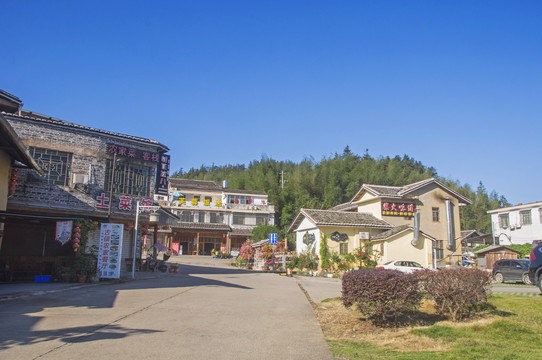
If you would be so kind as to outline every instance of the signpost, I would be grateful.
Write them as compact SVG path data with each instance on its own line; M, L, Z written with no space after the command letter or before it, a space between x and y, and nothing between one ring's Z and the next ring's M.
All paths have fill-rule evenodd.
M277 233L269 233L269 244L272 245L277 245L277 240L278 238ZM274 253L275 246L273 246L272 261L273 271L274 269L274 262L275 258Z

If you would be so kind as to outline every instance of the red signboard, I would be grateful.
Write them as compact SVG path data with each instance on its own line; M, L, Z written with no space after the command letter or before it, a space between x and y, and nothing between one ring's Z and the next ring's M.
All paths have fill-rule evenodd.
M415 215L416 209L416 205L411 203L387 202L382 202L382 215L391 216L401 216L410 217Z

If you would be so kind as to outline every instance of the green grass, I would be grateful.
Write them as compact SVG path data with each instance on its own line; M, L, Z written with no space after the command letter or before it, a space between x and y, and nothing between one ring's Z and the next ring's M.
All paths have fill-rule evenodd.
M457 326L449 326L436 324L426 328L411 330L411 334L421 337L428 337L442 342L451 350L443 352L420 351L410 352L403 352L369 343L356 343L344 341L328 341L329 347L336 358L345 359L476 359L542 359L542 298L538 297L502 296L492 296L489 302L497 308L492 313L499 316L494 322L485 325Z

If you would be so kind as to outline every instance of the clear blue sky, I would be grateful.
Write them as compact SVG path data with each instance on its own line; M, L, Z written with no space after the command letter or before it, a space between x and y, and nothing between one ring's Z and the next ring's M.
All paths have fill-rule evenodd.
M298 162L310 155L317 161L349 146L354 153L363 154L367 148L372 157L408 155L437 170L439 175L476 188L481 180L489 192L495 190L513 203L542 201L539 141L542 130L542 1L403 1L280 1L69 1L3 1L1 23L3 39L0 88L22 98L26 109L84 125L157 140L171 148L172 171L201 166L246 163L265 155L274 159Z

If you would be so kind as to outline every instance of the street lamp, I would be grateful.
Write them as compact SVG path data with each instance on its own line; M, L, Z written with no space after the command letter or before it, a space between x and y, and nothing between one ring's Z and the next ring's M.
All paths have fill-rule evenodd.
M155 212L159 210L160 206L145 205L141 205L139 200L136 206L136 214L134 232L134 241L132 268L132 279L136 278L135 277L135 271L136 255L137 245L138 221L140 212L152 211Z

